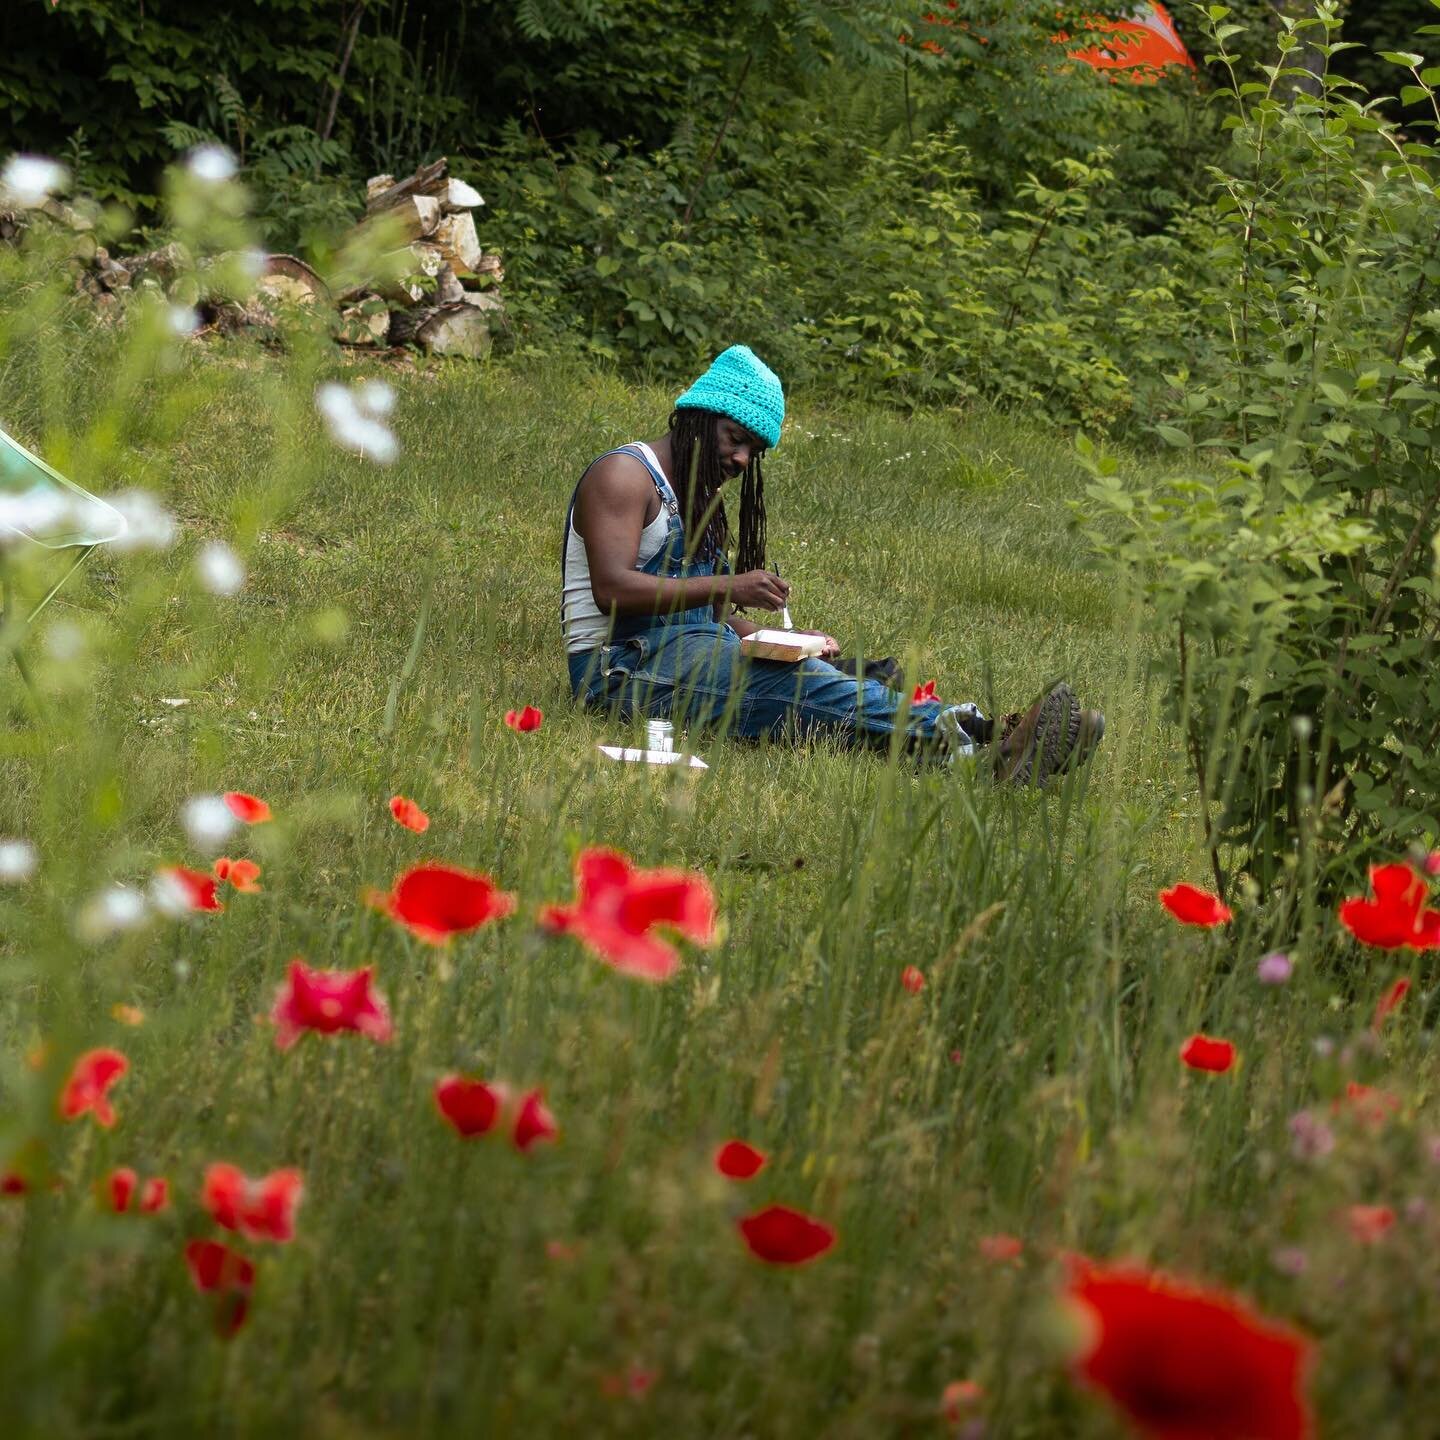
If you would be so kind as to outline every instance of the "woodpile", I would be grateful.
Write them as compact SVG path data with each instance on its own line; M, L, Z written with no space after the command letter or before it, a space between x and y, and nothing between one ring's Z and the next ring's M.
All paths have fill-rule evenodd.
M125 293L153 291L196 311L199 333L253 333L280 341L288 324L302 313L323 318L333 337L344 346L379 348L413 345L432 355L482 358L505 325L500 257L482 250L473 213L485 203L470 184L450 176L444 156L401 179L382 174L367 181L365 215L343 243L373 255L377 241L382 248L375 276L334 291L314 269L297 257L283 254L225 255L197 263L176 242L136 255L118 256L95 240L95 216L52 197L30 208L0 209L0 242L16 243L35 225L52 225L65 235L75 287L101 311L118 313Z

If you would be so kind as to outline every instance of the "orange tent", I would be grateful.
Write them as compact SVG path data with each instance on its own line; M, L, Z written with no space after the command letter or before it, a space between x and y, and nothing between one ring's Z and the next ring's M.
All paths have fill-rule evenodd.
M1069 58L1083 62L1100 71L1129 71L1131 83L1155 83L1166 67L1181 66L1194 69L1195 65L1163 4L1154 0L1134 7L1127 18L1113 20L1100 17L1087 17L1087 29L1091 37L1100 37L1097 42L1078 50L1067 52ZM1057 43L1067 43L1072 37L1062 32L1054 37Z

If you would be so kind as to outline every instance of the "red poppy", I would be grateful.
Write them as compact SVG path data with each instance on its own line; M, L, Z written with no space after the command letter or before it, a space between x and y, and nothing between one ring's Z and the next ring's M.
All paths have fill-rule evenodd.
M971 1380L960 1380L947 1383L941 1394L941 1410L943 1418L950 1424L958 1426L966 1416L984 1397L984 1389L978 1382Z
M23 1196L29 1192L30 1184L27 1178L18 1172L10 1170L0 1171L0 1195L10 1197Z
M505 724L519 733L526 733L539 729L543 721L543 711L527 703L521 711L509 710L505 716Z
M109 1174L101 1184L101 1199L116 1213L123 1213L128 1210L138 1183L138 1176L134 1169L129 1167L118 1167Z
M382 1043L390 1040L393 1030L388 1008L383 997L372 989L372 967L365 967L349 972L312 969L298 958L292 961L286 983L280 987L270 1016L277 1028L276 1047L286 1050L299 1039L302 1031L311 1030L324 1034L353 1030Z
M213 862L212 871L217 881L228 882L235 890L247 893L259 893L262 888L257 882L261 873L261 866L248 859L232 859L228 857L219 857Z
M146 1181L141 1190L139 1209L141 1213L150 1214L161 1212L168 1208L170 1199L168 1179L162 1177L152 1177Z
M107 1097L107 1092L128 1070L129 1062L121 1052L107 1048L97 1048L86 1052L77 1059L61 1092L60 1109L62 1119L73 1120L88 1112L93 1114L95 1121L105 1129L115 1125L116 1114Z
M1253 1311L1239 1299L1224 1292L1200 1290L1166 1275L1129 1267L1098 1267L1082 1262L1076 1265L1066 1295L1090 1321L1086 1347L1074 1364L1078 1379L1104 1394L1153 1440L1303 1440L1312 1433L1313 1418L1303 1387L1311 1344L1306 1337Z
M1386 1019L1400 1006L1411 986L1410 978L1402 978L1395 981L1380 998L1377 1002L1372 1020L1372 1030L1378 1032Z
M494 1129L510 1099L508 1088L500 1084L489 1084L457 1074L450 1074L437 1081L433 1092L436 1105L442 1117L458 1134L467 1139L485 1135Z
M265 801L251 794L243 792L224 792L222 796L223 801L235 817L245 824L257 824L272 820L272 810Z
M911 994L918 994L925 988L926 980L922 971L914 965L906 965L901 973L900 980L904 989Z
M1440 849L1427 854L1423 867L1427 875L1433 877L1440 876Z
M661 1372L633 1366L628 1371L606 1374L600 1378L600 1392L608 1398L617 1399L627 1397L637 1399L643 1398L658 1380Z
M1024 1247L1021 1239L1013 1235L1001 1232L981 1237L978 1243L978 1251L985 1259L997 1263L1006 1263L1017 1260L1022 1256Z
M1378 1129L1403 1108L1399 1097L1385 1090L1352 1081L1347 1083L1343 1099L1336 1099L1332 1104L1332 1113L1346 1108L1362 1124L1372 1129Z
M295 1169L279 1170L259 1179L251 1179L233 1165L217 1162L207 1167L202 1186L201 1203L219 1225L253 1240L266 1240L282 1243L294 1240L296 1212L303 1195L302 1175Z
M758 1259L773 1265L800 1265L814 1260L828 1252L836 1242L836 1232L831 1226L787 1206L773 1205L738 1220L737 1224L745 1244Z
M162 908L177 913L188 911L218 912L225 908L216 895L217 883L213 876L181 866L165 867L157 872L157 899Z
M216 1294L219 1298L215 1314L216 1330L228 1338L238 1332L245 1323L255 1282L255 1266L248 1258L220 1242L208 1240L191 1240L185 1246L184 1257L195 1287L199 1292Z
M1236 1056L1236 1050L1232 1042L1197 1033L1187 1039L1180 1048L1179 1055L1181 1062L1189 1068L1214 1073L1224 1073L1233 1066Z
M936 690L937 682L933 679L915 686L912 696L912 704L917 704L939 700Z
M515 895L499 890L489 875L428 862L414 867L397 877L389 895L372 894L372 902L421 940L434 944L444 944L454 935L472 930L510 914L515 906Z
M1407 947L1419 950L1440 948L1440 911L1425 907L1426 889L1423 879L1405 863L1371 867L1370 879L1375 899L1351 898L1341 903L1338 914L1341 922L1362 944L1385 949Z
M582 851L576 860L577 898L573 905L543 907L539 918L542 926L556 933L573 933L595 954L620 972L649 981L667 981L678 969L680 957L673 946L652 932L665 926L698 943L706 944L714 937L714 899L707 880L692 872L669 869L644 870L636 868L621 854L600 848Z
M1352 1238L1360 1244L1374 1244L1384 1239L1396 1221L1395 1211L1389 1206L1356 1204L1347 1207L1344 1213L1344 1221Z
M552 1113L544 1102L541 1089L534 1089L524 1094L520 1099L512 1133L512 1142L519 1151L526 1152L536 1143L556 1140L558 1136L558 1127Z
M389 802L391 814L398 824L416 833L423 833L428 829L430 822L428 815L414 802L403 796L394 795Z
M1182 924L1205 927L1212 927L1229 921L1234 913L1216 895L1186 883L1180 883L1168 890L1160 891L1158 897L1163 907Z
M748 1181L762 1170L768 1162L768 1155L743 1141L732 1139L721 1145L716 1152L713 1161L714 1167L720 1175L735 1181Z

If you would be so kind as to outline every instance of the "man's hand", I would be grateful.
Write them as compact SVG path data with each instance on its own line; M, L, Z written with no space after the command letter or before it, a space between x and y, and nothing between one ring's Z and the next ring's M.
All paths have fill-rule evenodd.
M824 642L824 646L819 657L828 660L838 657L841 652L841 648L837 640L824 632L809 630L801 630L796 633L820 637Z
M729 599L735 605L742 608L756 608L771 611L781 610L787 602L791 586L771 571L756 569L734 576L729 586Z

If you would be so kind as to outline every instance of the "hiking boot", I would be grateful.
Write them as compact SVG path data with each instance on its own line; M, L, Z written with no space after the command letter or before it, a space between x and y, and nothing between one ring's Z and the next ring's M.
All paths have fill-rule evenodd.
M996 781L1020 786L1044 784L1053 776L1077 767L1089 759L1098 745L1104 729L1103 716L1098 711L1082 710L1068 684L1057 684L1025 713L1013 712L1003 717L993 762Z

